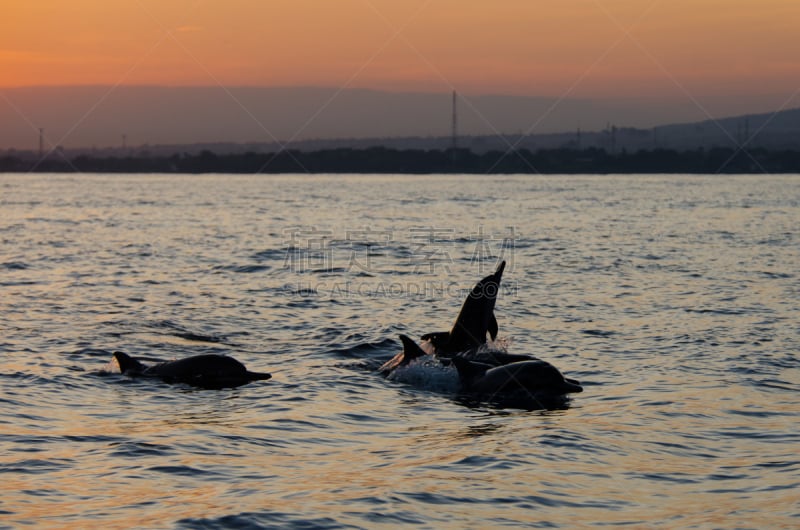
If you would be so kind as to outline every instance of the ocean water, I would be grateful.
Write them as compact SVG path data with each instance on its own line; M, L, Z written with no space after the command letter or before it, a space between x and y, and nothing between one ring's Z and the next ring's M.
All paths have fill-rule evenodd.
M594 528L798 528L800 518L800 176L458 176L4 175L0 184L0 528ZM449 328L468 289L504 258L508 263L495 313L509 352L535 354L583 383L584 391L558 410L533 410L465 400L451 390L419 387L382 379L375 369L398 351L400 332L413 336ZM274 378L233 389L203 390L107 373L112 352L118 349L150 361L223 352Z

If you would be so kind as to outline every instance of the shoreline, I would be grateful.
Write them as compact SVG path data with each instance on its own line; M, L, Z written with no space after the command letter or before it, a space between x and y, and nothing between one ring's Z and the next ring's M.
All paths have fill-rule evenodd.
M286 150L270 153L217 154L207 150L196 154L150 155L145 152L123 157L82 155L70 157L56 150L34 159L11 154L0 157L0 173L170 173L193 174L218 173L247 174L281 174L294 173L317 174L551 174L745 174L800 173L800 150L784 150L716 148L685 151L659 149L612 153L599 148L530 150L522 149L477 154L467 149L425 150L403 150L380 147L361 149L342 148L311 151Z

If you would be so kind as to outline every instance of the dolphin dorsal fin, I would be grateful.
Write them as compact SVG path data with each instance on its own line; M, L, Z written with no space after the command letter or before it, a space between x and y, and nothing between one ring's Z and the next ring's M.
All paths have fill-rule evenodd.
M113 353L113 356L120 369L120 373L141 373L145 368L143 364L126 353L117 351Z
M405 335L401 334L400 338L403 345L403 358L401 362L401 365L407 364L417 358L427 355L412 339Z

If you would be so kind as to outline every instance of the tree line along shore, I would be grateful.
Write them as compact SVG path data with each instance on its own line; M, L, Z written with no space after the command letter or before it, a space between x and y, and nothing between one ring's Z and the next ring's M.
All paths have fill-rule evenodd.
M526 149L512 149L478 154L467 149L421 150L372 147L362 149L340 148L311 151L287 150L271 153L217 154L208 150L195 154L151 155L146 152L133 153L126 156L104 156L85 154L69 157L65 152L56 150L39 157L8 154L0 156L0 172L158 173L240 173L244 174L309 173L369 173L392 174L470 173L475 174L622 174L655 173L717 174L800 173L800 151L784 150L717 148L680 151L665 149L611 152L601 148L573 149L567 148L531 151Z

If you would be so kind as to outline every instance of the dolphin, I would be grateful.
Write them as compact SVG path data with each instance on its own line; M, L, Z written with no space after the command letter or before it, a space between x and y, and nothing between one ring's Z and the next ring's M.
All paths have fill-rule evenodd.
M382 375L387 376L397 369L406 366L416 359L426 356L435 357L443 366L451 366L451 358L431 353L425 350L412 339L406 335L400 333L399 337L403 347L402 351L398 353L391 359L385 362L378 370ZM459 358L473 362L487 364L493 367L525 360L537 360L534 357L522 354L511 354L499 351L479 348L456 354Z
M387 376L400 367L408 365L413 360L424 356L428 354L419 347L412 339L405 335L399 335L403 346L403 350L397 354L391 359L383 364L379 369L380 374Z
M577 380L565 378L558 369L548 362L540 360L529 360L517 362L495 367L481 363L476 363L456 356L451 359L458 371L462 386L462 390L468 393L484 396L509 395L527 395L536 400L559 398L571 393L580 393L583 389Z
M495 304L506 262L502 260L494 273L480 280L473 288L465 300L457 317L450 331L429 333L423 335L421 339L430 343L438 355L449 356L472 349L477 348L486 343L487 332L493 341L498 335L498 325L494 313Z
M148 366L127 354L123 352L114 352L113 357L122 374L134 377L138 376L158 378L168 383L183 383L202 388L215 389L237 387L258 380L266 380L272 378L270 373L249 372L242 363L229 356L210 354L193 356L178 360L163 362Z

